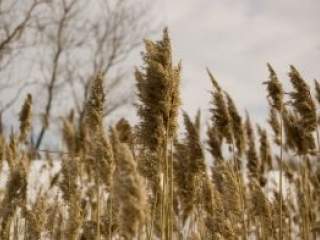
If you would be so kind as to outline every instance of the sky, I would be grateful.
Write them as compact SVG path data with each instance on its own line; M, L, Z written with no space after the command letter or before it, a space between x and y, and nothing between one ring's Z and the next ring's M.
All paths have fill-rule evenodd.
M313 85L313 79L320 79L320 13L320 0L314 0L184 0L166 0L158 2L158 8L164 11L157 11L157 14L163 14L162 19L163 25L168 25L172 41L174 55L176 62L182 60L183 71L182 78L182 85L183 109L194 115L199 106L205 114L209 108L210 94L210 82L206 72L206 66L210 69L219 82L221 86L231 94L242 112L247 109L257 122L263 122L267 115L267 104L265 87L262 83L268 79L268 72L265 63L270 62L278 74L288 92L290 89L289 80L287 76L290 63L295 66L309 83Z
M224 89L231 95L242 113L248 109L253 120L259 123L266 123L267 111L266 86L261 84L269 78L266 63L270 62L278 74L287 91L291 91L288 76L289 65L294 64L308 82L313 85L313 79L320 79L320 33L319 29L320 17L320 0L180 0L154 0L150 9L151 17L150 21L160 26L147 38L158 40L161 36L161 28L168 26L172 42L175 63L182 61L182 109L194 116L199 107L202 111L203 121L207 121L209 117L208 113L210 98L211 85L205 69L208 67ZM108 119L108 124L113 124L122 117L129 119L133 124L138 120L135 107L125 106ZM143 49L143 45L132 54L127 64L133 73L135 66L140 66L142 62L140 53ZM10 123L17 122L16 110L10 115L6 116ZM132 80L125 89L129 88L135 91L133 74L127 78ZM149 2L149 0L140 0Z

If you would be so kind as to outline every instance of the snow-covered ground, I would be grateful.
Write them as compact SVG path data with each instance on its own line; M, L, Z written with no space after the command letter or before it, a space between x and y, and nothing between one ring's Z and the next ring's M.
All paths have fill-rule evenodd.
M51 180L61 168L61 162L57 160L58 161L53 161L49 162L44 160L35 160L30 164L30 168L28 172L27 183L27 190L28 200L32 202L34 201L37 194L40 190L44 192L49 188L50 182ZM4 162L2 170L0 176L0 192L3 192L5 190L8 179L9 173L9 168L7 162L3 161Z

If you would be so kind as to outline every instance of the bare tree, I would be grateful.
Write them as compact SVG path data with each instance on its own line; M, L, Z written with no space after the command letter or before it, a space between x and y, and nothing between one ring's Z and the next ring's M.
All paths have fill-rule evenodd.
M20 84L16 82L11 82L9 76L2 73L11 65L14 60L24 48L28 45L24 37L25 33L29 27L34 18L34 13L36 9L43 1L39 0L25 1L23 4L17 0L0 0L0 93L8 90L14 88L16 89L15 94L8 100L1 99L0 104L0 113L2 114L12 106L16 101L25 87L26 87L31 83L25 82Z
M81 122L88 96L91 80L97 72L107 75L106 91L110 93L116 91L126 79L126 72L124 68L119 67L142 41L142 39L149 30L147 6L139 5L135 2L128 0L117 1L111 0L90 1L86 0L57 0L48 2L43 7L41 16L37 19L37 27L39 35L38 49L39 67L42 77L40 86L41 94L46 91L46 97L43 102L44 108L42 126L35 142L35 148L39 149L49 125L54 109L56 99L64 94L71 95L73 100L73 104L67 103L71 107L75 109ZM116 97L116 101L107 101L105 108L105 115L109 114L121 106L130 101L130 93Z
M147 21L149 21L147 12L148 6L141 7L141 5L137 7L136 2L126 0L122 1L113 1L103 0L100 6L102 9L101 16L90 23L88 26L87 32L90 37L89 46L90 51L88 62L85 64L90 68L85 72L76 72L78 64L74 65L74 69L70 69L70 74L76 74L76 77L68 77L70 87L71 87L76 108L81 118L84 111L84 105L87 99L93 73L99 72L107 76L107 88L108 92L112 92L121 85L126 76L124 72L119 70L113 74L109 74L111 71L128 57L131 51L135 49L141 42L143 36L150 30L150 26ZM117 96L116 101L112 102L108 101L105 107L105 116L109 114L130 100L130 95Z
M107 77L106 88L107 96L116 92L126 83L128 70L124 64L131 52L139 46L142 40L152 27L149 14L151 4L144 0L36 0L0 0L0 93L5 93L5 99L0 99L0 115L12 108L19 98L27 90L35 95L35 112L41 112L40 125L33 130L34 137L33 141L35 149L39 149L49 128L49 123L53 123L52 119L74 108L80 122L83 116L92 78L98 71ZM105 116L131 101L131 95L129 90L126 94L121 94L106 103L105 110ZM21 71L21 66L27 66L25 71ZM63 100L63 109L61 106L62 98Z
M37 150L40 146L46 131L49 126L49 119L51 114L52 106L54 102L55 90L61 73L60 69L62 68L64 54L74 43L73 39L68 37L68 28L70 28L71 22L78 12L76 6L78 0L73 0L69 1L65 0L62 0L58 2L49 2L47 5L49 9L53 14L50 16L45 18L41 18L42 22L38 23L39 30L43 33L48 47L52 49L50 57L49 65L44 65L47 69L47 73L44 77L45 82L43 86L47 92L47 96L41 129L36 141L36 148ZM60 9L56 12L57 8ZM50 20L47 22L44 20Z

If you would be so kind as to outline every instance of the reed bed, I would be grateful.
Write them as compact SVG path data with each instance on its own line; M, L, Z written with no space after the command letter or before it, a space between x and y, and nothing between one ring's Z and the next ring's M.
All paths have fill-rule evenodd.
M20 129L7 136L1 132L0 143L1 190L0 195L0 240L33 240L37 239L60 240L89 240L134 239L141 240L162 239L167 240L228 239L293 239L316 240L320 233L320 202L319 117L317 112L320 102L320 84L315 80L314 92L294 66L290 66L288 77L293 88L286 93L271 64L266 64L269 74L264 81L270 113L264 126L256 125L248 113L238 112L235 99L223 89L223 84L219 83L208 68L208 79L212 84L211 96L213 100L207 105L211 115L208 126L202 126L200 110L194 118L181 110L180 89L181 64L175 65L168 30L164 29L162 40L155 42L146 39L142 66L136 68L137 114L140 120L135 126L122 117L114 126L105 127L103 107L107 98L104 93L104 76L98 72L91 84L90 94L83 117L76 116L72 111L61 121L61 138L65 147L57 153L37 152L29 139L32 122L32 95L27 96L19 115ZM179 127L177 118L180 113L183 121Z

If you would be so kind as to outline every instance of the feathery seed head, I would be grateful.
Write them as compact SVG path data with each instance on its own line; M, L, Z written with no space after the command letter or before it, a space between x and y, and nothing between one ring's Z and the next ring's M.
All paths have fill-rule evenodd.
M270 106L276 109L280 112L282 111L284 94L282 85L278 79L277 75L270 64L268 62L267 66L269 71L269 81L264 82L267 86L268 96L270 99Z
M32 97L29 93L24 103L19 116L20 124L20 134L19 138L20 142L22 142L26 141L27 135L31 127L31 118L32 110L31 112L32 106Z

